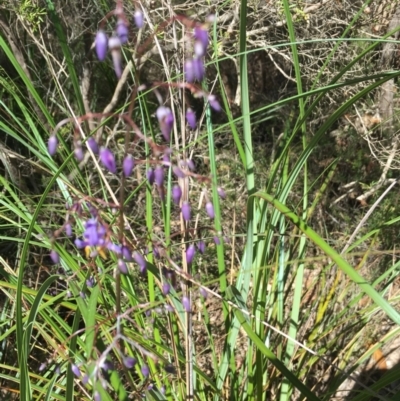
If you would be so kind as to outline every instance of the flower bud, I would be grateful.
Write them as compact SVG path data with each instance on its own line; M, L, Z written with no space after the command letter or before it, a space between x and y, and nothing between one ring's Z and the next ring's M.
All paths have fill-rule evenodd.
M99 152L99 147L95 139L96 138L90 137L86 142L87 147L95 154L97 155Z
M163 186L164 180L164 170L162 166L157 166L154 173L155 179L155 184L160 187Z
M223 199L227 198L226 197L226 194L224 190L225 189L223 189L220 187L218 187L217 190L218 195Z
M141 371L143 375L143 376L148 377L150 373L149 367L146 364L142 365L141 370Z
M147 179L150 185L153 185L155 179L154 170L150 167L149 167L146 173Z
M79 162L83 161L84 157L84 153L82 148L81 146L77 146L74 150L74 155L77 161Z
M109 149L102 147L100 150L100 160L103 165L112 173L115 174L117 171L114 155L113 154Z
M58 264L60 261L60 257L58 253L54 250L53 249L50 253L50 257L52 261L54 264Z
M131 369L136 365L137 361L135 358L128 356L127 356L123 358L123 363L126 368Z
M182 304L184 308L185 311L187 312L191 312L191 309L190 300L187 296L183 296L182 299Z
M196 116L195 112L190 108L188 108L186 112L186 119L188 123L191 128L191 129L195 130L197 125Z
M170 291L171 286L170 285L169 283L165 282L162 285L162 292L164 295L168 295Z
M172 189L172 199L174 203L174 204L179 205L182 194L182 191L179 185L174 185L174 186Z
M94 393L93 398L94 401L101 401L101 397L100 393L96 390Z
M121 273L124 274L128 274L128 269L126 264L123 260L119 259L117 263L118 268Z
M124 44L128 42L128 38L129 32L128 27L123 19L118 19L116 27L116 33L118 37L120 40L121 44Z
M174 175L179 178L185 178L186 175L185 174L179 167L175 166L174 166L172 170L173 170Z
M191 217L191 209L190 205L188 201L184 201L181 208L182 215L184 220L186 221L190 221Z
M120 38L116 36L112 36L109 40L109 47L111 51L111 54L113 62L114 69L118 79L121 77L122 73L122 63L121 46L121 42Z
M79 368L74 364L72 364L71 367L71 369L74 375L78 377L82 376L81 375L81 372Z
M195 40L194 47L194 51L196 55L196 56L201 57L205 55L209 42L207 29L205 29L201 26L196 26L194 29L193 36Z
M135 165L134 159L132 155L130 154L129 154L124 158L123 165L123 170L125 177L129 177L131 174Z
M128 247L126 246L122 246L121 251L122 255L126 261L130 262L133 261L132 253Z
M208 97L208 101L212 109L217 112L220 112L222 109L218 101L215 96L215 95L209 95Z
M187 60L184 65L184 69L185 77L186 81L190 83L196 81L194 80L201 81L202 81L204 77L205 73L204 64L202 60L198 58L193 58L195 59Z
M157 110L156 112L156 116L159 122L160 128L163 136L166 141L169 142L170 140L170 134L172 130L174 119L172 112L170 108L164 106L160 106Z
M195 169L195 165L192 159L187 159L186 161L187 167L188 167L190 171L194 171Z
M103 30L99 30L96 35L95 42L95 46L97 57L100 61L104 61L106 57L107 53L108 42L108 38L106 34Z
M56 153L58 145L58 140L56 136L55 135L51 135L48 141L48 151L51 156L52 156Z
M139 253L136 250L133 254L133 258L137 264L138 264L140 269L140 273L143 274L146 272L147 267L147 263L143 256Z
M198 240L197 247L200 253L204 254L206 249L206 245L204 241L202 240L200 240L199 242Z
M213 205L211 202L207 202L205 206L206 211L208 215L211 219L214 219L215 217L215 213Z
M220 245L221 242L219 237L218 236L214 236L213 238L214 242L216 245Z
M201 296L204 298L207 298L208 296L208 292L204 289L206 288L200 287L199 291Z
M137 28L140 29L144 26L144 22L143 15L142 11L137 9L134 14L134 22Z
M187 264L191 264L193 261L195 254L195 246L192 244L190 244L187 249L186 252L186 260Z

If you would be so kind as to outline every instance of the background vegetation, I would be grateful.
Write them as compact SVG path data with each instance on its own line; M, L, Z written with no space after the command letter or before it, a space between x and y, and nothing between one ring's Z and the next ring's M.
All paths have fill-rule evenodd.
M398 108L400 6L398 1L309 1L275 0L231 2L179 1L123 2L123 12L130 20L129 42L122 47L124 72L118 80L109 55L103 63L97 60L94 43L99 26L112 33L117 20L110 12L121 4L109 1L4 0L0 6L0 398L6 400L293 400L394 400L399 398L399 217L397 174L400 165ZM193 86L183 86L184 63L190 53L193 25L207 22L210 43L206 57L206 78ZM131 256L125 258L127 273L121 265L121 257L104 249L78 249L74 240L82 237L89 215L100 218L113 242L125 245ZM147 170L162 163L157 146L165 146L156 117L159 99L175 113L170 145L172 166L166 164L163 185L150 186ZM111 174L85 146L89 136L113 151L118 163L118 174ZM171 197L171 188L178 183L193 208L189 223ZM132 175L124 178L119 166L128 152L137 161ZM197 115L197 129L187 128L184 115L189 104ZM143 11L145 26L138 30L131 21L136 9ZM47 146L50 136L58 137L58 152L51 158ZM210 108L208 94L214 94L222 106L221 113ZM190 245L198 249L193 263L186 263ZM140 260L130 260L133 251L146 256L145 270ZM210 218L204 206L212 201L216 218ZM85 149L84 160L76 159L76 148ZM185 170L179 177L173 174L173 165ZM189 171L187 160L194 160L195 172ZM68 235L67 222L73 225L73 237Z

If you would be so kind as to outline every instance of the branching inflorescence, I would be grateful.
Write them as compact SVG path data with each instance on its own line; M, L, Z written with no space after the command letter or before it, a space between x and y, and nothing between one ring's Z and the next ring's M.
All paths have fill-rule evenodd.
M124 233L124 190L118 204L111 204L104 200L87 196L75 199L68 205L65 223L62 228L54 233L54 246L62 233L72 240L75 247L85 251L87 257L95 259L109 252L115 261L114 270L117 284L120 275L135 275L130 266L132 262L137 265L139 276L147 275L149 266L148 255L151 250L152 257L163 261L158 278L162 296L167 297L180 291L177 284L177 269L181 278L186 275L176 267L182 265L190 266L195 262L196 252L205 253L206 241L200 235L195 244L189 234L195 231L189 229L193 214L187 191L181 184L189 178L202 184L215 185L215 178L197 174L192 160L171 149L171 134L176 123L176 115L170 106L165 105L160 89L165 88L191 93L195 98L203 98L214 111L221 112L221 107L215 95L206 93L199 85L205 78L205 58L209 44L208 28L212 18L204 24L181 16L175 16L163 24L141 45L134 43L135 31L145 28L143 11L138 6L132 17L125 11L122 1L117 1L116 8L103 18L95 37L95 51L99 61L105 62L110 53L116 77L120 79L123 72L123 46L130 47L134 44L139 59L156 34L177 20L190 31L187 43L191 43L192 53L183 64L182 82L156 82L140 84L136 73L135 78L136 84L132 89L132 97L128 113L89 113L81 117L66 119L59 123L47 142L50 155L55 156L59 147L57 135L60 127L66 124L73 124L73 155L78 162L83 162L86 152L97 159L107 177L120 177L122 183L132 175L138 166L146 166L147 187L154 187L162 204L170 201L179 208L181 219L186 230L178 236L171 235L167 242L153 239L151 232L146 246L134 241ZM139 371L145 380L150 372L146 357L159 364L161 358L124 334L122 319L136 324L129 315L120 310L121 288L116 287L117 304L114 316L116 323L110 328L115 334L111 343L102 351L95 351L87 360L71 361L72 373L88 388L93 389L93 398L97 400L101 398L97 383L105 389L109 386L108 379L111 371L135 369L139 359L133 355L139 353L141 362ZM98 138L94 133L83 135L83 123L88 120L100 120L117 118L125 122L127 133L125 141L131 142L130 137L134 135L136 144L141 141L148 146L150 153L144 159L136 158L128 151L130 147L125 143L125 155L121 158L102 137ZM144 91L154 94L159 104L154 113L161 134L158 141L144 134L132 117L136 96ZM75 294L84 298L87 291L101 284L103 271L98 270L88 275L84 288ZM169 248L174 238L186 247L181 263L172 260ZM197 130L198 124L195 111L188 106L182 116L191 130ZM204 188L205 214L211 222L216 217L213 203L209 198L207 188ZM181 305L184 311L190 312L192 307L189 295L184 292L181 296ZM104 214L111 210L119 214L121 224L115 224L104 218ZM175 310L174 303L166 302L163 308L154 307L155 311L168 314ZM55 245L50 255L54 263L60 263L60 256ZM169 185L170 195L166 196L165 186L169 176L177 182ZM105 25L115 19L114 31L109 36ZM219 244L221 233L213 233L214 243ZM226 196L223 189L214 187L222 199ZM167 371L171 368L169 363L163 361ZM206 297L206 292L201 288L200 294ZM144 303L146 310L150 310L149 305ZM92 358L97 353L98 359Z

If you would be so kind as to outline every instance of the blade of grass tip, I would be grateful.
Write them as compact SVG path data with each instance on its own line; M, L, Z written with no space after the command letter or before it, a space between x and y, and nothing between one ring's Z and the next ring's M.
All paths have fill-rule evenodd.
M366 281L348 262L343 259L341 255L332 248L313 230L301 219L287 207L270 195L263 192L258 192L254 197L262 197L300 229L311 241L336 263L341 270L371 298L387 315L395 324L400 324L400 314L369 284Z

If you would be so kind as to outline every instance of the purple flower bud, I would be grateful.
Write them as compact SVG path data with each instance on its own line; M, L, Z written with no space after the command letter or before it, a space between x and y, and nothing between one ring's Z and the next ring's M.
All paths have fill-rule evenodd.
M99 152L99 147L95 139L96 138L90 137L86 142L87 147L95 154L97 155Z
M84 241L78 238L76 238L74 242L76 247L79 249L81 249L87 246L88 245L86 241Z
M217 112L220 112L222 109L218 101L215 96L215 95L209 95L208 97L208 101L212 109Z
M223 199L227 198L226 197L226 194L224 190L220 187L218 187L217 190L218 195Z
M79 162L83 161L84 157L84 153L82 148L81 146L77 146L74 151L74 155L77 161Z
M126 263L120 259L119 259L117 263L118 268L121 273L124 274L128 274L128 269Z
M204 241L202 240L200 240L199 242L198 240L197 247L200 253L204 254L206 249L206 245Z
M56 153L58 145L58 140L56 136L55 135L51 135L48 141L48 151L51 156L52 156Z
M58 264L60 261L60 257L58 253L54 250L53 249L50 253L50 257L52 261L54 264Z
M155 184L160 187L163 185L164 181L164 170L162 166L157 166L154 173L155 177Z
M82 376L81 375L81 372L79 368L74 364L72 364L71 367L71 369L74 375L78 377Z
M93 396L93 400L96 401L101 401L101 396L99 392L97 391L95 391Z
M135 165L134 159L132 155L130 154L129 154L124 158L123 165L123 170L125 177L129 177L131 174Z
M82 379L82 384L86 385L87 384L89 383L89 376L86 374L85 374Z
M174 166L172 170L173 170L174 175L176 175L176 177L181 178L185 178L186 175L185 174L179 167L175 166Z
M191 128L191 129L195 130L197 126L196 115L192 109L190 108L188 108L186 112L186 119L188 123Z
M201 57L205 55L209 42L207 30L200 26L195 26L193 35L195 40L194 49L196 56Z
M168 143L170 140L170 134L172 130L174 119L172 112L170 108L164 106L160 106L157 110L156 112L156 116L159 122L160 128L163 136Z
M141 370L141 371L143 375L143 376L148 377L150 373L149 367L146 364L142 365Z
M86 294L82 291L81 292L80 290L79 295L82 299L85 299L86 298Z
M100 150L100 160L103 165L112 173L115 174L117 171L115 159L113 154L109 149L102 147Z
M204 289L206 288L200 287L199 291L201 296L204 298L207 298L208 296L208 292Z
M174 203L174 204L179 205L182 194L182 191L179 185L174 185L172 189L172 199Z
M106 245L108 250L116 254L117 255L121 255L122 251L122 247L118 244L113 243L111 242L107 242Z
M91 277L87 279L86 282L87 287L91 288L95 285L95 281L93 277Z
M184 66L185 78L187 82L201 81L203 80L205 73L204 64L202 60L198 58L193 58L195 59L188 60L186 61Z
M122 254L125 260L129 262L133 261L132 253L128 247L126 246L122 246L121 251Z
M184 201L181 208L182 215L184 220L186 221L190 221L191 217L191 209L190 205L188 201Z
M47 366L47 365L46 361L45 363L42 363L39 367L39 372L41 372L45 370Z
M108 44L108 38L106 34L103 30L99 30L96 35L95 42L95 46L97 57L100 61L104 61L106 57Z
M165 308L166 311L171 313L174 312L174 309L172 305L168 304L167 305L166 303Z
M162 395L165 395L166 391L166 390L165 386L161 386L160 391Z
M109 47L111 50L111 54L113 62L114 69L118 79L121 77L122 73L122 64L121 45L121 41L118 36L114 36L109 39Z
M168 295L170 291L171 287L169 283L165 282L162 285L162 292L164 295Z
M128 38L129 32L128 27L123 19L118 19L116 27L116 33L118 37L120 40L121 44L124 44L128 42Z
M188 159L187 158L186 163L190 171L194 171L195 169L195 165L192 159Z
M220 245L221 242L219 237L218 236L214 236L213 238L214 242L216 245Z
M187 296L183 296L182 299L182 304L186 312L191 312L191 307L189 298Z
M144 26L144 22L143 15L142 11L141 11L137 9L134 14L134 22L137 28L140 29Z
M123 358L123 363L126 368L131 369L136 365L137 361L135 358L128 356L127 356Z
M210 201L206 203L205 208L208 215L211 219L214 219L215 217L215 213L213 205Z
M149 167L146 173L147 179L150 185L153 185L155 179L154 170L150 167Z
M193 261L195 254L195 246L192 244L190 244L187 249L186 252L186 260L187 264L191 264Z
M133 258L137 264L138 264L140 269L140 273L143 274L146 272L147 267L147 263L143 256L139 253L136 250L133 254Z

